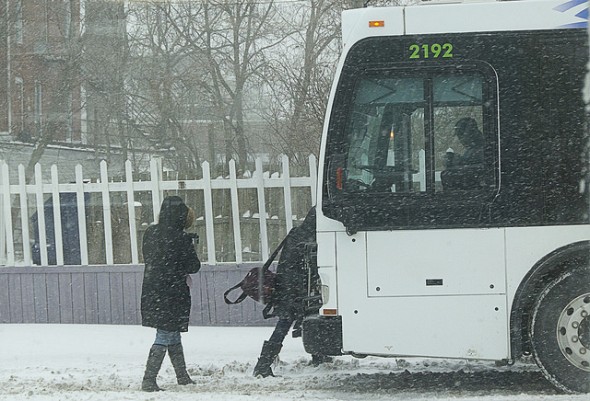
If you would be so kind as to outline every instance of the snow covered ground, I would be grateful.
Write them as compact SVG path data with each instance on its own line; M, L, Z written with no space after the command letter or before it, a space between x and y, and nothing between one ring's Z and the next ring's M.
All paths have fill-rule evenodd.
M581 401L590 399L589 395L566 395L557 393L545 380L533 364L518 364L512 367L495 367L493 363L440 360L427 360L339 357L334 362L318 367L308 366L309 356L305 353L300 339L287 338L279 361L274 369L280 377L261 379L252 377L251 373L263 341L270 335L271 327L242 328L218 327L191 327L183 339L189 371L197 385L176 386L172 368L167 357L159 377L159 384L168 391L157 393L142 393L139 388L147 353L156 330L135 326L81 325L18 325L2 324L0 328L0 400L21 401L27 400L50 401L64 400L97 401L152 400L189 401L305 401L464 400L518 401Z

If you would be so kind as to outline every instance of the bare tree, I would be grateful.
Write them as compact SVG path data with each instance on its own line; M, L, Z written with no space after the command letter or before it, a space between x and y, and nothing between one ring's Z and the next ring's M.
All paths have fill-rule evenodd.
M295 32L290 38L287 45L281 47L278 54L268 66L267 83L273 100L267 110L266 117L273 131L274 145L278 152L289 155L293 159L304 163L310 153L317 154L327 100L335 64L338 54L340 33L339 18L342 2L335 0L311 0L306 4L284 10L282 24L289 24Z
M241 168L247 167L248 155L253 153L248 141L245 123L246 119L246 93L256 77L261 74L266 63L268 50L274 48L285 38L285 33L274 30L272 25L275 9L274 0L263 2L252 0L238 0L231 2L220 0L204 0L201 18L191 18L191 27L177 26L178 33L183 34L191 48L189 52L207 73L201 87L205 90L218 118L222 123L224 135L225 160L236 157ZM203 36L195 36L194 31L203 32Z
M152 149L162 151L172 156L166 159L167 164L184 175L200 171L202 141L197 121L202 121L205 117L201 115L197 99L202 98L201 84L204 80L201 69L189 52L194 51L188 44L187 37L197 41L200 34L198 30L191 29L192 20L202 14L202 5L189 2L169 2L156 1L134 4L129 11L134 28L129 34L129 40L131 51L130 62L133 66L127 78L127 89L129 93L129 121L134 130L141 134ZM191 32L182 32L187 28Z

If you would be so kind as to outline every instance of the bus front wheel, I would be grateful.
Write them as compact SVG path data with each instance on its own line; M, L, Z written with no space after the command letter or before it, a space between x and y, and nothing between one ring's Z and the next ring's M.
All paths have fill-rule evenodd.
M567 272L563 274L546 287L539 297L534 308L531 323L531 341L533 354L538 365L548 380L563 391L573 393L590 393L590 267L581 267Z

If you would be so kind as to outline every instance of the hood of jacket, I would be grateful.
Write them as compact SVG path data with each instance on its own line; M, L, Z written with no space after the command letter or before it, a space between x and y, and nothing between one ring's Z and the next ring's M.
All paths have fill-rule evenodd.
M181 198L177 196L168 196L163 200L159 216L158 223L161 226L169 229L182 230L184 228L188 213L188 208Z

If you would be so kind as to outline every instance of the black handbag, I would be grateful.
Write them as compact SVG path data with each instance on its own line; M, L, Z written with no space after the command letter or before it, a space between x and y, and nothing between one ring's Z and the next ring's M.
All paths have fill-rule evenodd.
M287 238L286 236L262 267L251 268L242 281L225 291L224 296L224 300L226 304L238 304L248 297L256 301L266 305L270 301L274 287L276 275L277 274L268 269L284 245ZM239 297L232 301L227 297L230 293L239 288L243 291Z

